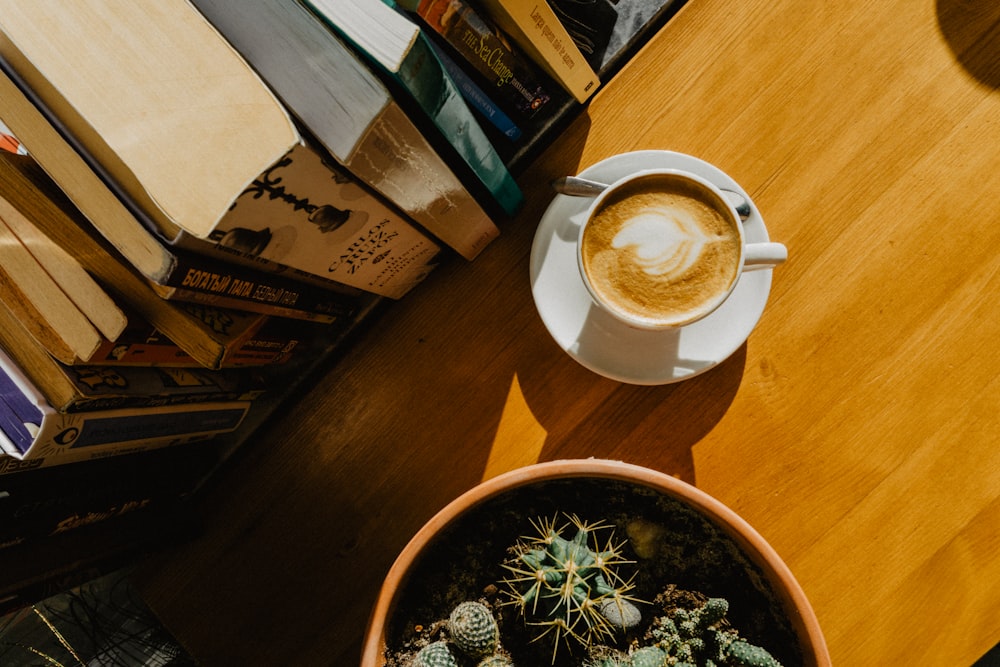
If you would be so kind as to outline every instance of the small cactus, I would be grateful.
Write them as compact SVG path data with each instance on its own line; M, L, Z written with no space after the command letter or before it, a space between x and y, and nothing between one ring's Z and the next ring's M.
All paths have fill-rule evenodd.
M481 658L493 654L497 648L499 635L497 623L490 609L481 603L469 601L459 604L451 613L448 623L448 629L451 640L460 651L472 658Z
M419 651L414 658L411 667L458 667L458 663L447 643L443 641L437 641L426 646Z
M676 667L683 665L735 665L745 667L782 667L765 649L751 644L740 638L734 629L719 627L719 622L723 620L728 611L728 602L722 598L710 598L697 609L676 609L670 615L655 619L652 634L656 641L655 646L664 651Z
M538 534L515 546L519 554L516 563L504 565L513 575L503 581L510 596L530 625L540 628L539 638L553 634L553 662L561 642L569 644L570 638L586 646L621 629L637 625L639 613L628 593L634 587L617 573L618 566L633 562L623 558L620 544L616 545L609 539L602 550L595 535L597 530L607 527L602 524L588 524L571 515L570 520L577 532L572 539L566 539L560 534L567 526L557 529L554 521L532 522Z
M630 663L631 667L665 667L667 664L667 653L658 647L651 646L641 648L635 651L630 657Z
M727 647L725 651L726 655L736 664L745 667L781 667L779 662L764 649L741 640L734 640Z

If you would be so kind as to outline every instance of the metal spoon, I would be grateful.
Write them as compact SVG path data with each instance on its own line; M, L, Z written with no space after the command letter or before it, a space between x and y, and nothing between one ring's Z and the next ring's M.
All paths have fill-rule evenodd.
M607 184L574 176L566 176L558 178L552 182L552 187L559 193L571 196L594 197L607 188ZM720 189L735 208L741 220L745 221L751 214L751 208L749 203L743 195L737 192L721 188Z

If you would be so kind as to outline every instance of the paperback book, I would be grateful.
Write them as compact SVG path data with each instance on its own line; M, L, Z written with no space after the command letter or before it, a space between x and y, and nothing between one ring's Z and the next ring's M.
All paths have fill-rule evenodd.
M22 84L20 88L117 194L131 201L161 240L170 245L268 270L290 269L397 299L422 280L432 268L439 247L404 216L338 166L302 134L290 115L255 72L193 6L186 2L141 4L105 1L28 3L0 1L0 53ZM18 137L72 199L79 194L69 179L57 177L51 160L43 161L41 146L5 118Z
M429 142L368 64L347 46L335 32L307 8L298 3L281 0L193 0L197 7L259 73L290 111L344 168L373 188L438 239L469 260L475 258L500 232L492 220Z
M0 448L6 455L23 460L40 458L52 465L136 452L206 439L236 430L252 404L248 401L228 401L113 409L74 413L61 413L55 410L5 354L0 353Z

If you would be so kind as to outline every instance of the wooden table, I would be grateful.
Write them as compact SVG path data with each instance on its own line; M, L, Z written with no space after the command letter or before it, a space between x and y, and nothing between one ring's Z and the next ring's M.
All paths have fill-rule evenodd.
M757 527L796 573L823 626L835 665L969 665L1000 639L1000 96L1000 6L993 0L842 0L838 2L692 0L592 102L587 113L522 176L528 207L475 263L450 263L388 312L307 394L248 445L205 500L205 537L146 563L137 578L151 605L204 665L355 665L369 608L394 555L431 514L482 479L534 461L591 456L626 460L671 473L721 499ZM553 196L546 183L620 152L666 148L698 156L724 169L752 195L773 238L787 243L791 260L775 272L767 309L746 344L718 367L682 383L649 387L621 384L586 370L555 345L535 309L528 280L529 252L536 225Z

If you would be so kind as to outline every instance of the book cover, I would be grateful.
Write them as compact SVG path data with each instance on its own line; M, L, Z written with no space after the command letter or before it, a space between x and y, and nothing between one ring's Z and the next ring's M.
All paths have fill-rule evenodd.
M581 103L585 103L600 85L598 76L579 49L566 29L546 0L479 0L487 15L557 81Z
M228 259L259 267L288 267L397 299L427 276L439 247L404 217L335 166L304 138L286 110L264 83L196 9L187 2L144 4L105 2L22 3L8 0L0 3L0 53L54 117L119 187L155 223L156 231L167 243L211 253L227 238ZM25 135L12 128L31 153L37 152ZM110 30L119 38L105 39ZM252 233L258 242L246 243Z
M181 308L190 316L214 332L220 341L224 341L224 351L211 370L252 366L267 366L285 363L294 355L304 354L313 337L320 336L332 326L324 323L309 323L281 318L273 318L244 311L232 310L194 304L180 304ZM190 367L205 367L184 348L176 343L163 330L135 315L116 341L104 341L91 358L88 364Z
M0 447L9 456L23 460L41 458L54 462L65 463L112 455L118 455L191 442L230 432L238 428L251 404L247 401L225 401L137 408L126 408L74 413L58 413L5 354L0 353Z
M542 110L552 98L549 88L555 85L530 58L522 54L509 37L501 29L466 0L421 0L413 10L423 23L438 35L450 53L459 58L476 72L493 99L516 118L529 119Z
M503 216L513 215L523 204L523 194L452 80L434 53L429 39L418 25L396 8L379 0L359 0L355 2L341 2L330 0L304 0L307 5L370 62L398 94L397 100L406 112L423 120L426 127L425 134L432 142L483 205Z
M264 79L296 118L347 170L387 198L431 234L469 260L475 258L500 230L398 104L376 74L326 25L299 3L280 0L194 0L195 5Z
M258 368L230 368L211 371L195 366L97 365L70 366L59 362L36 348L34 352L24 347L7 348L6 335L0 342L0 347L57 412L76 412L213 401L254 400L267 390L268 382Z

